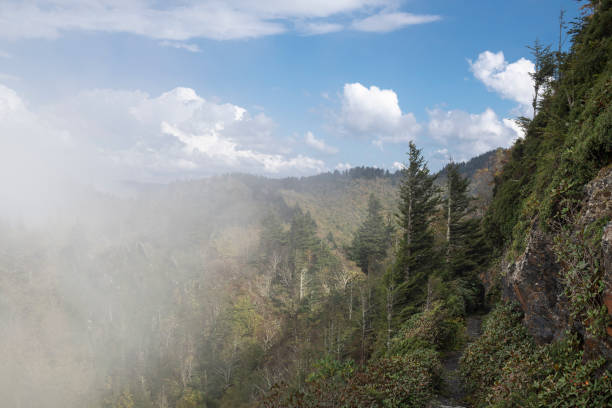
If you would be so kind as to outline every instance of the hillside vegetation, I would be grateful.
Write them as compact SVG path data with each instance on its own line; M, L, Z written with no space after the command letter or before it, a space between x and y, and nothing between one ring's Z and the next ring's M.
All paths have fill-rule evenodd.
M318 285L318 296L328 296L337 284L350 288L353 280L363 275L347 254L355 232L367 216L370 193L382 202L381 215L384 223L394 222L400 177L374 168L358 168L342 173L333 173L299 179L269 179L245 175L231 175L165 185L131 185L136 196L126 199L84 191L65 212L54 215L53 222L31 225L10 221L0 222L0 332L0 353L4 362L0 392L11 407L26 404L54 407L79 406L175 406L184 396L212 406L235 394L226 406L252 403L277 380L292 378L297 369L265 367L261 361L290 358L275 345L286 337L285 318L278 299L272 301L267 288L272 284L270 273L262 259L266 245L271 245L265 220L274 219L285 235L295 222L308 220L311 246L317 243L309 258L325 271L321 277L308 276L308 292ZM248 330L236 338L235 349L223 349L234 331L235 308L247 314ZM291 261L287 254L292 245L275 254L278 270L288 270ZM304 320L302 329L323 332L321 327ZM351 287L354 304L353 316L357 316L358 289ZM243 355L248 350L258 359L251 360ZM248 362L246 368L236 365L239 360ZM273 358L270 350L280 351ZM307 364L300 371L307 373Z

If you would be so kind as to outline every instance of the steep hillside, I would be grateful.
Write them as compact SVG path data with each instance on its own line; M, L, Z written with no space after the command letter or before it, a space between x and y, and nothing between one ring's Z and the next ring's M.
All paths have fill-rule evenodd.
M511 148L502 171L496 176L493 200L485 219L485 227L494 249L492 266L482 276L491 305L499 298L504 306L498 306L485 326L483 337L463 354L463 370L472 388L472 402L478 406L612 406L610 371L612 367L612 261L610 250L612 227L612 0L585 2L583 15L571 29L572 45L569 53L547 52L540 56L543 68L549 63L549 74L539 77L546 90L538 102L538 111L533 120L522 119L527 134Z
M605 331L606 314L602 314L605 261L602 252L602 239L610 225L610 184L609 166L612 160L612 3L608 1L590 3L591 13L583 18L581 29L573 32L573 45L570 52L557 57L561 62L556 75L559 79L551 80L534 119L526 122L526 137L515 144L509 153L509 159L497 177L493 201L486 219L486 226L506 267L502 273L504 285L511 289L506 295L516 294L529 315L532 308L528 303L537 301L531 296L524 297L515 285L522 280L517 275L534 273L538 277L532 284L540 282L542 287L558 286L557 293L551 295L556 298L568 292L566 313L572 314L574 323L591 328L601 336ZM543 338L549 340L558 336L568 324L559 323L559 332ZM530 258L534 258L536 271L528 272ZM576 268L582 267L584 261L589 267L580 273ZM571 276L578 273L586 275L575 281ZM588 293L590 300L580 300L587 293L577 294L582 290ZM550 312L561 319L560 312ZM543 311L548 307L534 307ZM537 326L543 326L545 322L539 321ZM593 287L577 287L587 284Z

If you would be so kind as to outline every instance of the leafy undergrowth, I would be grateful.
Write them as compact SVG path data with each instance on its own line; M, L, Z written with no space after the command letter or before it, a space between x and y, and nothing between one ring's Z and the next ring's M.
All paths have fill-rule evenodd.
M330 357L321 360L315 365L315 369L299 389L286 384L275 385L259 406L269 408L284 407L288 408L297 407L424 407L440 392L442 368L440 358L442 353L458 347L457 341L464 338L464 326L462 318L449 312L448 306L442 301L432 302L430 309L414 315L407 321L392 340L387 351L375 356L363 367L357 367L353 361L340 362Z
M583 362L583 350L576 335L568 333L565 339L548 345L539 346L535 344L521 324L522 315L516 306L507 304L498 306L485 321L483 335L475 342L468 346L461 360L461 371L466 380L472 404L476 407L597 407L612 406L612 381L610 372L603 369L606 361L602 358Z
M440 369L438 353L430 349L419 349L400 356L380 358L370 363L365 370L358 370L352 362L339 362L328 358L318 362L316 371L311 374L302 390L292 390L282 384L275 386L260 405L269 408L312 407L383 407L387 408L412 407L422 407L432 398Z
M414 315L406 322L395 337L391 341L387 355L402 355L418 349L427 348L431 348L440 351L446 351L458 348L465 342L465 335L463 331L464 326L462 317L453 315L446 304L442 302L434 302L430 309Z

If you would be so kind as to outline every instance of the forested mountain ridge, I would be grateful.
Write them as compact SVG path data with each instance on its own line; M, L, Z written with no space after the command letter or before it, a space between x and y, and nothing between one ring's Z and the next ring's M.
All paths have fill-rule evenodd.
M207 179L152 185L129 183L126 189L144 201L163 202L170 197L173 204L179 206L189 206L180 212L200 213L202 218L219 218L194 208L209 201L211 197L219 197L219 207L242 205L243 209L236 212L250 215L244 218L217 220L220 224L246 225L250 222L257 224L267 211L277 214L283 222L289 222L295 205L311 214L318 226L318 234L322 239L331 233L340 246L348 244L360 223L365 219L369 195L373 194L380 200L386 217L392 216L396 213L401 173L373 167L355 167L348 170L330 172L308 177L274 179L244 174L234 174L212 177ZM459 172L470 180L470 193L484 206L492 197L494 175L499 169L504 157L503 148L485 153L458 165ZM446 171L446 167L439 172L436 183L443 187Z
M248 313L247 338L265 345L277 343L281 320L269 313L278 309L278 297L271 306L260 293L271 283L267 274L260 275L272 258L294 271L304 261L288 255L288 249L304 248L300 241L306 239L311 267L327 269L326 279L334 274L333 282L310 278L307 286L319 285L317 290L329 291L332 285L348 285L351 279L359 276L357 265L347 259L346 249L362 221L366 219L369 196L373 194L382 202L382 216L386 224L395 217L400 175L373 168L359 168L301 179L268 179L246 175L231 175L165 185L131 185L132 198L123 199L83 190L67 210L54 216L52 222L30 225L12 221L0 222L0 313L1 351L5 369L1 371L0 392L11 407L29 404L52 407L81 406L131 406L174 406L182 399L205 394L210 406L225 393L225 387L237 381L236 353L216 348L225 343L235 314ZM254 379L245 382L240 394L245 403L266 388L260 382L282 377L259 363L247 370ZM264 257L265 221L272 214L283 232L274 258ZM249 315L254 304L264 308ZM293 238L284 235L294 226ZM240 404L233 398L227 407Z

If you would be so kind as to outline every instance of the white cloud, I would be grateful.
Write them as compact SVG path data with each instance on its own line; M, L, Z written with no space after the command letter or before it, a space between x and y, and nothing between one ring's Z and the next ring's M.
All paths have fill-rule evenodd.
M317 139L311 131L308 131L305 136L305 140L306 144L315 149L328 154L334 154L338 152L338 149L332 146L327 145L323 139Z
M479 54L478 58L475 62L469 61L470 68L476 78L485 84L489 90L496 92L503 98L520 103L520 110L522 114L532 114L531 107L534 92L533 87L533 81L530 75L535 69L534 63L529 60L522 58L512 63L508 63L505 59L503 52L493 53L489 51L485 51Z
M350 163L346 162L344 163L340 162L335 166L335 170L342 171L349 170L353 167Z
M514 120L506 118L505 117L502 121L506 127L512 129L518 137L523 137L524 135L524 129Z
M397 161L393 163L392 167L396 170L402 170L407 167L402 163Z
M4 51L0 50L0 58L4 58L8 59L13 57L8 53Z
M397 94L392 90L381 89L375 86L368 88L359 83L353 83L344 85L343 103L342 107L343 115L349 125L355 129L362 131L369 131L373 127L382 124L388 128L394 128L399 122L402 115L398 102Z
M465 161L472 157L471 155L466 157L461 153L452 155L447 148L441 148L434 151L430 156L430 161L436 164L444 165L448 163L451 159L457 161Z
M54 38L66 31L88 31L125 32L160 39L176 40L180 41L198 37L202 37L222 40L241 38L249 38L280 33L286 30L284 25L245 10L237 9L230 4L221 2L197 3L190 2L184 3L178 2L166 4L163 8L155 7L155 2L144 0L132 2L116 0L36 0L25 2L18 0L7 0L0 7L0 37L11 38Z
M0 72L0 81L17 81L21 79L20 77L10 74Z
M338 23L322 22L309 22L302 24L298 24L297 27L300 32L305 35L320 35L340 31L344 29L343 25Z
M223 172L244 172L275 175L301 175L318 173L327 169L322 160L298 154L287 154L288 148L274 136L275 123L263 114L252 115L242 107L228 103L221 104L207 101L190 88L177 88L154 98L140 91L98 90L87 91L34 112L29 109L15 91L0 85L0 152L11 155L10 161L3 157L1 173L10 174L17 172L36 174L39 179L46 180L53 172L59 178L99 185L109 185L121 180L162 181L186 177L197 177Z
M279 154L268 154L239 148L237 143L223 138L214 130L209 133L195 134L185 132L163 121L162 126L162 132L175 137L184 144L184 150L191 156L202 154L210 159L221 162L230 167L237 167L241 165L261 167L265 172L275 174L289 170L296 170L304 172L321 172L325 167L322 161L300 155L291 159L287 159ZM190 161L191 168L198 167L194 162Z
M71 175L68 169L76 159L71 154L71 147L66 133L52 127L38 115L30 111L25 103L14 90L0 84L0 187L0 212L12 214L36 213L60 200L61 190L58 185L58 180L69 180ZM89 174L88 168L84 167L83 175Z
M397 94L391 89L381 89L375 86L367 88L358 82L344 85L341 110L338 120L341 132L347 134L363 138L375 138L379 143L386 142L406 142L414 139L421 129L421 125L417 123L416 119L412 113L402 113L399 104Z
M388 32L400 29L407 26L428 23L438 21L442 18L437 15L418 15L402 12L384 12L369 16L363 19L357 20L352 23L352 28L360 31L373 32Z
M521 129L512 119L500 118L490 107L481 113L475 114L460 110L445 110L439 108L428 110L428 121L418 122L411 112L401 112L397 94L391 89L386 90L373 86L367 88L358 83L344 85L340 109L336 114L339 132L345 135L367 140L383 151L384 144L397 143L406 143L418 137L419 144L427 151L430 158L440 163L447 161L449 157L462 161L499 147L508 147L519 137L524 136ZM401 163L393 163L394 168L400 168Z
M4 0L0 5L0 38L55 38L68 31L94 31L131 33L157 39L183 41L193 38L208 38L222 40L258 37L286 32L291 26L305 27L304 32L314 34L336 31L341 28L340 20L357 16L367 16L355 25L369 31L383 19L382 25L399 28L407 24L424 22L432 17L395 12L400 4L399 0L298 0L294 1L278 0L237 0L215 1L178 0L163 2L152 0L30 0L25 2L21 0ZM366 19L374 13L374 20ZM375 14L385 9L385 14Z
M439 142L446 147L437 151L441 155L447 156L450 149L450 155L457 160L465 160L498 147L508 147L522 134L517 126L513 125L513 121L506 119L500 120L494 111L489 108L479 114L472 114L459 110L448 111L437 109L429 110L429 121L427 127L427 132L430 137Z
M25 110L25 106L23 102L19 97L15 91L1 84L0 85L0 115L5 115L9 116L12 112Z
M279 17L287 16L308 17L324 17L340 13L353 12L368 8L396 6L396 0L337 0L333 1L325 0L294 0L290 1L282 0L227 0L235 7L243 9L256 11L263 14Z
M164 47L169 47L178 49L182 49L193 53L197 53L201 52L201 50L197 44L186 43L173 41L164 40L158 44Z

